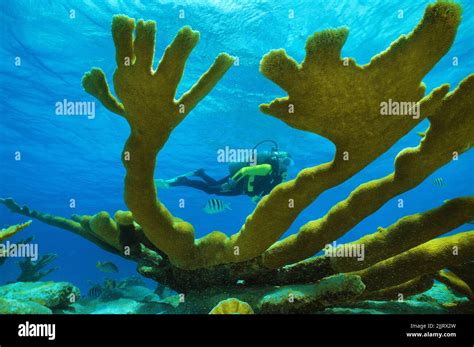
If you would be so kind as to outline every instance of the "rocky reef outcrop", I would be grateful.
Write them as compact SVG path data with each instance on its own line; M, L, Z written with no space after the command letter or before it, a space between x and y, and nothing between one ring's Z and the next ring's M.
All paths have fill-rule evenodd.
M0 287L0 314L48 314L52 313L54 309L64 308L74 303L80 299L80 293L79 289L70 283L64 282L53 282L17 282L5 285Z

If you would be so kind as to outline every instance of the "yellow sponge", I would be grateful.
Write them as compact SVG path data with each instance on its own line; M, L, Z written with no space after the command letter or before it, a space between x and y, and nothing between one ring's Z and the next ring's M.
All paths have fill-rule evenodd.
M211 310L209 314L254 314L254 311L248 303L241 301L235 298L230 298L220 302Z

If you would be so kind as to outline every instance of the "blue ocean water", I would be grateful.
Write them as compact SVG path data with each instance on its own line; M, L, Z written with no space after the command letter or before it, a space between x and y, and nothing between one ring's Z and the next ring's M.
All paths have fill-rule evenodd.
M368 63L371 57L385 49L398 37L411 31L421 18L428 1L339 0L269 1L204 0L186 1L104 0L65 1L16 0L0 2L1 41L0 180L0 197L10 197L37 210L57 215L92 214L104 210L112 214L118 209L126 209L123 199L124 169L120 160L121 152L129 131L127 122L96 103L96 118L55 116L55 103L66 99L72 101L96 101L81 88L82 75L96 65L104 70L110 83L115 66L115 52L110 31L111 18L115 14L122 13L135 18L151 19L157 21L156 62L179 28L187 24L201 33L201 40L190 56L178 94L187 90L211 64L218 53L223 52L239 57L239 65L232 67L216 87L177 128L158 157L156 178L169 178L201 167L217 179L228 174L227 165L216 161L216 151L227 146L234 148L251 148L261 140L272 139L293 156L296 165L289 171L292 179L300 169L331 161L335 147L322 137L290 128L280 121L259 112L258 105L286 94L259 73L259 60L271 49L283 48L299 62L303 59L306 38L315 31L331 27L348 26L351 31L342 55L354 57L360 65ZM85 291L89 280L97 282L106 277L120 278L136 274L135 264L105 252L89 242L68 232L34 221L30 227L12 240L18 240L34 234L42 254L56 253L60 256L52 265L61 268L47 277L52 280L70 281ZM363 221L339 241L346 242L375 231L378 226L388 226L403 216L436 207L446 199L474 194L472 175L474 154L470 152L440 169L418 187L400 196L406 202L403 209L397 208L397 199L387 202L377 213ZM160 198L173 214L193 223L198 237L216 229L231 234L237 231L256 205L247 197L231 197L223 199L231 204L233 210L210 216L201 211L209 196L186 187L160 191ZM320 217L361 183L384 176L392 171L394 158L401 149L419 144L417 132L425 130L429 122L424 121L375 162L346 182L324 193L300 215L286 235L293 233L306 221ZM474 2L462 0L464 18L451 50L424 79L428 90L449 82L453 88L474 69L473 53ZM18 268L15 260L9 260L0 270L0 284L17 278ZM25 221L24 217L10 213L4 206L0 206L0 222L3 226ZM105 275L95 268L96 261L116 262L120 269L119 274ZM442 177L447 185L438 188L431 183L434 177ZM179 199L186 199L186 208L179 208ZM459 66L452 66L453 57L458 57ZM69 206L70 199L76 199L75 209ZM20 162L14 159L18 150L22 157ZM21 58L21 66L14 65L17 58ZM468 230L468 225L452 232Z

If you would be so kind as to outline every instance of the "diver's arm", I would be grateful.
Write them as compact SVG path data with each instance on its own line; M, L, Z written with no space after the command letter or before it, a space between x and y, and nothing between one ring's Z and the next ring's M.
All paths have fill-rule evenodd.
M252 166L247 166L240 169L231 179L236 182L238 182L242 179L247 176L265 176L269 174L272 170L272 166L269 164L262 164L258 165Z

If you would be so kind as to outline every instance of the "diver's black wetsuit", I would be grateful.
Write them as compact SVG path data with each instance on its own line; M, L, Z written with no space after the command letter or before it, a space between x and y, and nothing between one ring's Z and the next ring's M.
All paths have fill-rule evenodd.
M192 180L187 177L180 177L174 182L170 183L170 186L186 186L201 190L209 194L212 194L224 196L228 196L247 195L251 197L257 196L261 197L268 194L274 187L282 182L283 178L278 174L278 170L274 169L269 175L263 176L255 176L253 184L253 192L248 192L246 188L248 185L248 177L245 177L229 190L224 189L223 185L233 176L229 175L219 180L215 180L204 172L204 170L197 170L193 175L202 179L203 180Z
M174 179L165 181L165 187L174 186L185 186L194 188L210 194L225 196L248 195L255 203L265 195L269 194L273 188L282 182L288 175L288 169L293 163L291 156L286 152L281 152L273 149L271 152L265 151L258 153L254 162L243 162L231 163L229 166L230 175L223 177L222 179L216 180L205 173L203 169L198 170L189 175L178 176ZM194 177L198 179L189 178Z
M201 178L203 180L192 180L187 177L180 177L174 182L170 183L170 186L186 186L201 190L209 194L222 195L232 196L242 194L236 189L230 190L226 192L222 192L222 185L228 182L230 175L223 178L219 180L216 180L209 176L202 170L199 170L195 172L194 176Z

